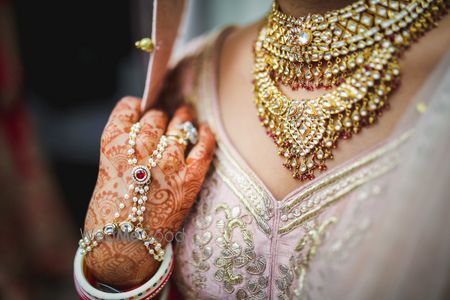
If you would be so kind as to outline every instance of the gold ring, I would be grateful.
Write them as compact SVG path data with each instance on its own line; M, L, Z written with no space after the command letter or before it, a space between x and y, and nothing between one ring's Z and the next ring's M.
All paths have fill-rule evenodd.
M176 126L176 128L180 130L175 132L170 132L166 134L167 138L175 141L183 145L187 145L189 142L193 144L197 143L197 134L198 136L197 130L193 125L191 122L188 121Z
M183 145L187 145L188 142L186 138L183 137L178 134L166 134L167 138L176 142Z

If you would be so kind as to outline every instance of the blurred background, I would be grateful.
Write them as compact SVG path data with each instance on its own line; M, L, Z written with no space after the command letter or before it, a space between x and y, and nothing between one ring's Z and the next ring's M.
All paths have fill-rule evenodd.
M0 0L0 228L2 235L0 263L0 299L77 299L72 283L72 262L84 216L96 181L100 136L109 114L116 102L124 95L140 96L143 92L148 56L134 48L134 41L151 34L152 0L115 1L45 1ZM270 0L189 0L175 53L180 56L184 44L195 37L230 24L246 24L263 16L270 6Z

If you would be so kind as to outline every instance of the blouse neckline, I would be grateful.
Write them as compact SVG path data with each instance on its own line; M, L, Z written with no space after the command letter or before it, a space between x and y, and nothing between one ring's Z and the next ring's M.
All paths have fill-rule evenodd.
M206 91L204 96L205 113L209 123L215 133L219 148L223 151L240 166L241 171L271 199L275 205L282 205L290 199L302 197L302 194L310 190L315 186L321 186L326 179L347 169L354 165L367 160L370 157L377 157L376 153L400 144L399 141L403 141L411 135L411 129L391 133L388 137L355 156L355 157L340 164L321 173L314 179L292 190L279 200L275 197L267 186L261 179L252 169L233 144L229 138L224 128L219 108L218 83L218 75L221 49L224 41L228 35L236 29L236 27L227 27L212 39L211 43L207 47L203 69L200 71L205 73L203 79L199 84L204 86Z

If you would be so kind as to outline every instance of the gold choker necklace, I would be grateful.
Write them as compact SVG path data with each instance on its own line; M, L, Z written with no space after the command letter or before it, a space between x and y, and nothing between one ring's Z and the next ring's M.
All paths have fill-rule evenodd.
M254 83L255 101L259 117L269 136L273 138L279 149L279 154L285 157L285 166L293 172L293 177L302 180L313 179L316 170L326 170L325 161L333 158L332 149L336 147L339 139L347 139L364 127L372 124L380 117L382 110L388 106L388 95L395 89L399 82L399 57L410 44L435 25L436 21L447 11L447 4L441 0L421 0L405 1L383 0L366 0L357 2L347 7L321 15L309 15L305 17L295 18L282 13L274 1L272 9L259 33L255 46ZM284 95L279 89L278 84L290 85L293 89L335 88L321 96L310 99L292 99Z

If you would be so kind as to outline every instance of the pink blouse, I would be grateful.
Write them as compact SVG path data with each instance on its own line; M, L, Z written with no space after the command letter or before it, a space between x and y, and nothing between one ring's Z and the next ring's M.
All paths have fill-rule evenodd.
M411 133L403 132L352 160L328 171L300 188L294 190L278 202L243 159L230 142L224 130L218 109L216 78L218 52L227 29L201 47L200 51L184 59L186 67L193 69L186 72L183 89L190 94L188 98L196 106L199 119L208 122L215 133L218 145L213 164L194 207L184 226L184 240L176 246L174 279L178 289L187 299L274 299L311 298L320 299L323 287L339 277L339 267L351 252L373 220L358 214L362 206L370 206L385 186L377 183L380 177L386 176L398 164L402 146ZM322 259L316 259L319 251Z

